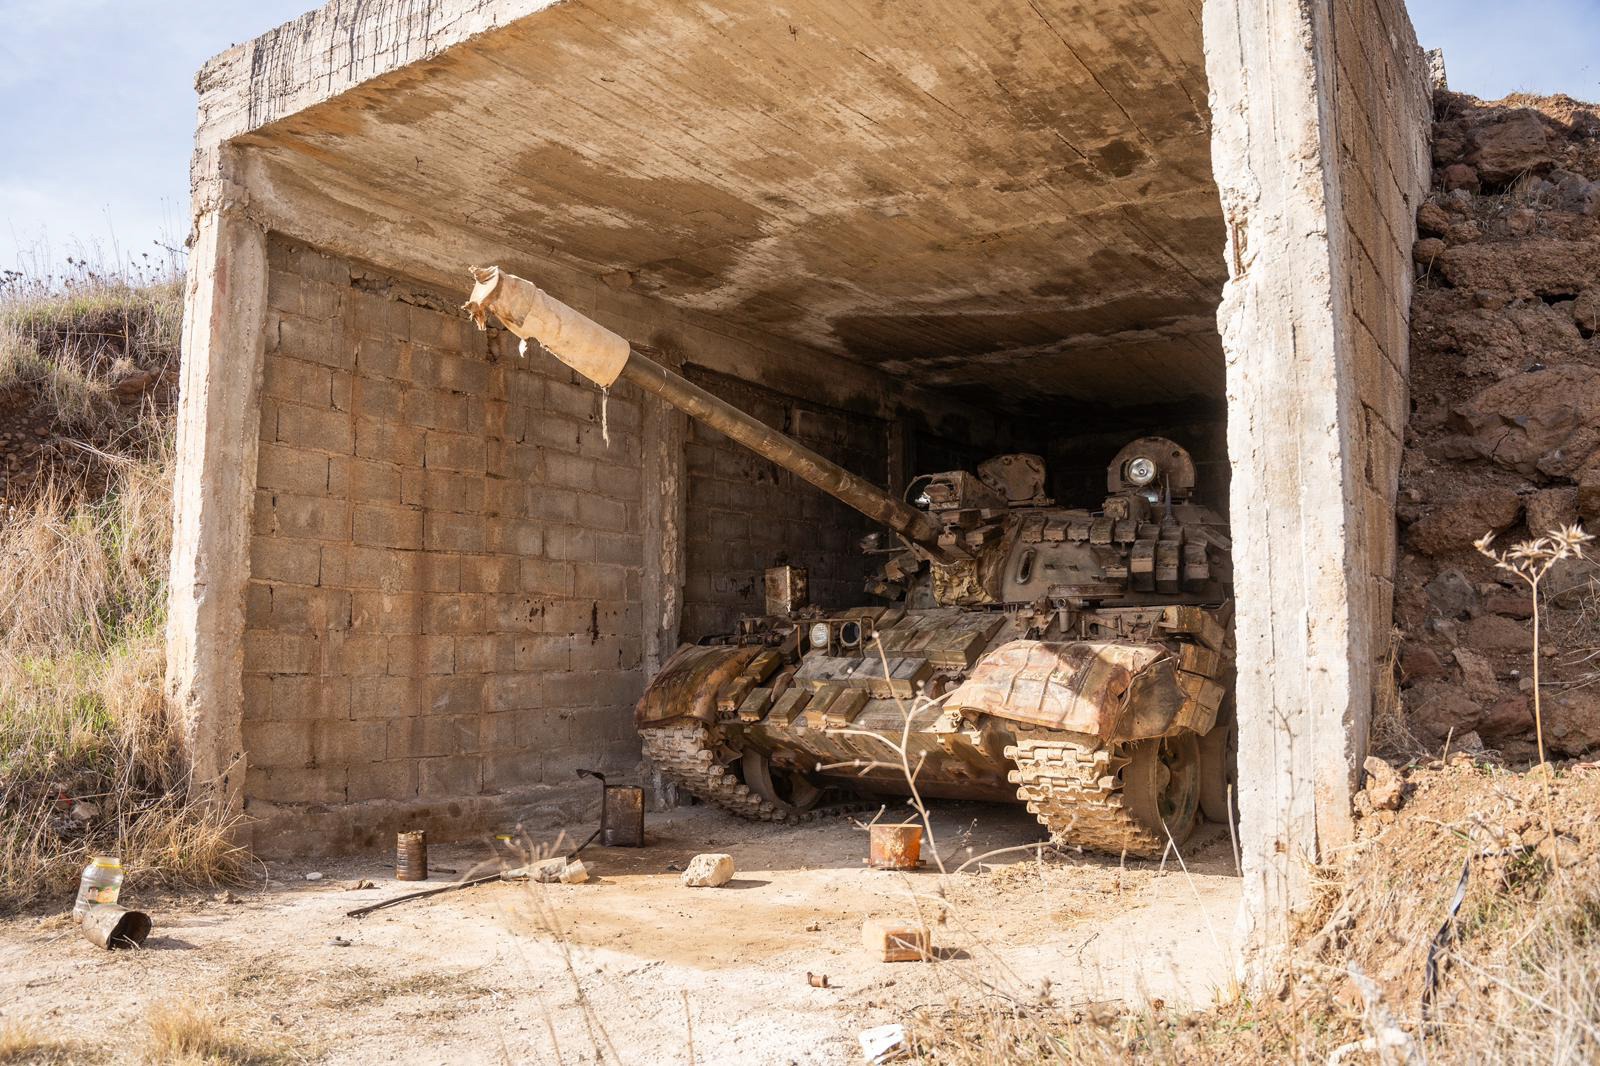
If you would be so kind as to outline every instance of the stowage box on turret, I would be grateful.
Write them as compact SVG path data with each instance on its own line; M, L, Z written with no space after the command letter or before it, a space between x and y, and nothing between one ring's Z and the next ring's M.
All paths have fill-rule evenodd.
M905 795L909 765L922 796L1022 801L1063 842L1115 854L1154 855L1186 840L1202 811L1215 820L1228 818L1233 736L1230 543L1220 515L1193 501L1197 471L1187 451L1168 439L1148 436L1128 443L1108 464L1106 496L1093 507L1067 508L1047 497L1044 461L1027 453L996 456L976 469L922 475L899 500L631 350L628 343L520 279L492 268L479 271L468 307L482 326L486 311L604 387L628 379L856 508L893 532L867 536L862 548L881 560L869 589L890 605L831 611L808 602L804 571L784 566L766 572L766 614L742 620L738 632L679 649L650 682L636 712L646 752L680 788L743 817L774 820L809 818L833 791Z

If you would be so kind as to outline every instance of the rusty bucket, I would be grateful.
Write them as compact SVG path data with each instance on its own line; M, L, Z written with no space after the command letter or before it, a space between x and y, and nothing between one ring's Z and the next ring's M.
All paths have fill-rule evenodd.
M905 870L914 869L921 865L920 849L923 830L922 826L913 824L891 825L876 825L869 827L869 865L878 869Z
M425 881L428 877L427 854L425 832L418 830L398 833L395 866L395 875L397 880L406 881Z

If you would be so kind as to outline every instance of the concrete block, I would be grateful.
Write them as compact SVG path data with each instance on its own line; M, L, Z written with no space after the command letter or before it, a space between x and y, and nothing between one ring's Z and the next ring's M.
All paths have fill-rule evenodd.
M431 470L443 470L482 474L485 470L485 442L483 437L431 429L426 435L424 453L426 467Z
M357 504L353 509L352 538L355 544L402 549L418 549L424 546L424 511L400 506L380 504Z
M425 758L418 763L419 783L418 794L422 796L453 796L474 795L480 793L483 787L483 762L479 756L453 756L440 758Z
M243 723L242 735L249 765L267 768L312 766L312 731L315 725L309 721L256 721L248 720Z
M418 768L416 762L409 760L385 761L357 764L347 769L348 801L352 803L378 799L399 800L415 797L418 789Z
M427 511L423 529L423 546L429 550L457 553L479 553L488 550L487 521L484 515L464 515L441 511Z
M415 679L386 675L354 677L350 682L350 717L354 719L387 719L406 720L417 714L421 704L421 686ZM388 758L397 757L392 744L393 736L391 732Z
M731 880L735 872L735 864L732 856L724 853L705 853L694 856L686 865L681 875L681 881L687 887L721 887Z
M354 430L351 417L348 413L327 408L311 407L296 403L279 402L276 440L299 447L336 454L351 454L354 449Z
M317 583L320 570L318 545L313 542L298 541L279 537L254 537L250 544L250 577L266 581L313 585Z
M394 634L414 634L420 632L419 596L412 594L391 594L378 592L356 591L352 593L352 630L360 632Z

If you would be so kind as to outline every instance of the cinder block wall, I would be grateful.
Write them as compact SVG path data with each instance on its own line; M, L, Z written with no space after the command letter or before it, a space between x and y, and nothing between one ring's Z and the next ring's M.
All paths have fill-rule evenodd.
M684 462L688 476L686 577L681 636L686 642L733 630L739 616L764 613L763 570L784 563L807 568L812 603L831 608L880 602L864 594L863 585L873 561L859 552L858 540L875 526L857 512L705 425L691 421ZM756 386L691 366L687 376L724 400L874 483L888 483L888 422L874 417L846 412Z
M1408 379L1409 313L1413 276L1411 250L1415 237L1415 214L1429 182L1428 142L1431 96L1407 16L1398 0L1359 5L1340 0L1332 16L1333 146L1338 169L1339 202L1334 207L1343 240L1344 300L1334 306L1351 348L1354 407L1348 414L1358 449L1354 504L1361 519L1352 539L1360 602L1353 605L1365 616L1368 660L1376 672L1387 662L1392 621L1396 551L1394 513L1404 429L1409 413ZM1353 746L1359 751L1365 748L1367 720L1362 719Z
M603 439L599 392L538 352L521 359L505 335L482 335L453 307L457 300L275 237L269 243L268 319L244 656L247 814L288 819L309 805L387 800L399 810L438 797L467 797L571 777L575 766L634 761L638 751L630 713L641 689L640 399L626 387L610 392ZM339 819L375 831L374 818Z

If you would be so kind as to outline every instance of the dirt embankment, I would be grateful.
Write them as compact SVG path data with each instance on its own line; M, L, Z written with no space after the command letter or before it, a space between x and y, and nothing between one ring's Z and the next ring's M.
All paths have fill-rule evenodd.
M1473 541L1492 531L1499 549L1576 522L1600 527L1600 204L1600 108L1563 97L1513 97L1494 103L1442 92L1435 100L1434 187L1418 211L1417 286L1413 299L1411 417L1400 485L1401 556L1395 605L1403 702L1412 731L1424 743L1438 745L1450 735L1501 750L1516 761L1533 753L1532 607L1526 584L1479 553ZM1542 583L1542 687L1546 743L1552 755L1578 756L1600 747L1600 566L1587 559L1557 562Z

